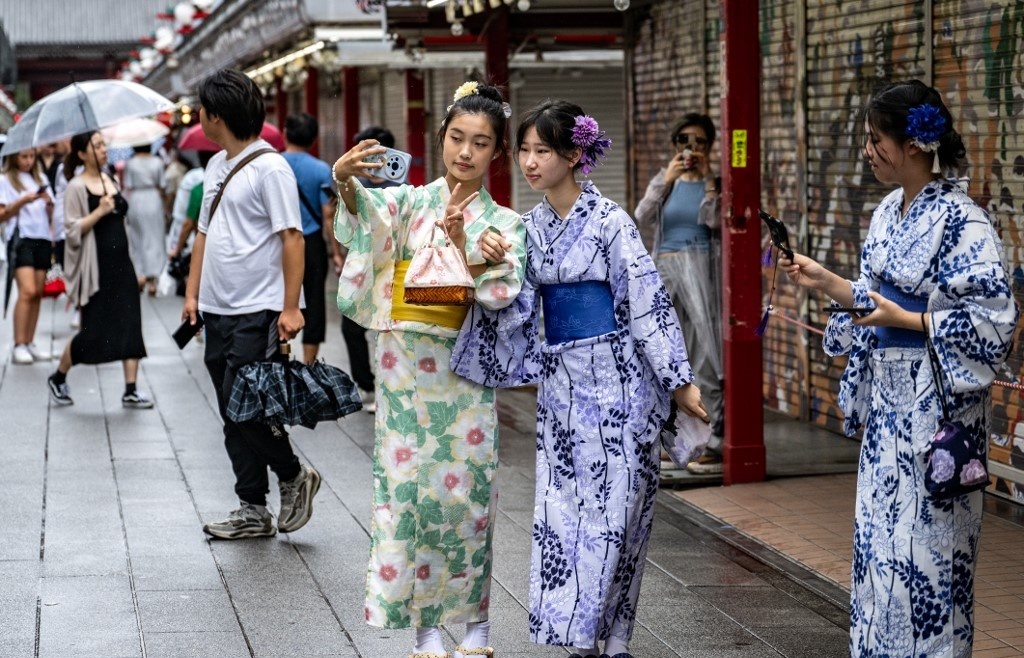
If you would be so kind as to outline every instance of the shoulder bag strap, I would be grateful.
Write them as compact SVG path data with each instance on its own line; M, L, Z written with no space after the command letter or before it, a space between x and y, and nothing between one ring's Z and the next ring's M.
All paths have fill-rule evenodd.
M297 182L297 187L300 200L306 209L311 215L318 226L322 226L322 210L319 214L315 209L313 205L304 194Z
M220 202L221 198L228 183L234 175L250 162L261 155L269 153L276 153L277 151L271 148L264 148L255 151L250 154L235 166L226 177L220 187L212 203L208 221L212 221L215 212Z

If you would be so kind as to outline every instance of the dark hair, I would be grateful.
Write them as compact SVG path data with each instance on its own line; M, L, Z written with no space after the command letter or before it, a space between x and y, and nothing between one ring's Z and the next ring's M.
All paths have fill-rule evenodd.
M670 132L670 140L674 141L679 134L687 127L694 126L701 128L707 137L709 149L715 140L716 132L713 122L709 116L698 113L688 113L674 124Z
M938 158L941 166L946 169L957 169L965 163L966 151L961 136L953 127L953 117L943 102L937 90L917 80L903 82L891 83L876 91L866 105L864 112L865 121L872 129L891 138L902 145L912 138L907 133L909 110L925 104L936 107L946 122L946 131L939 136Z
M213 151L198 151L198 158L200 166L205 169L215 153L217 153Z
M150 154L152 146L151 144L141 145L133 146L132 149L134 154Z
M208 116L221 118L235 138L242 140L259 136L261 132L266 115L265 107L261 91L254 81L244 74L234 69L221 69L201 81L198 86L197 93L202 107Z
M503 163L507 160L508 151L507 120L505 113L505 100L498 87L480 82L477 87L476 92L467 95L454 102L448 109L436 137L437 146L442 148L447 128L452 118L465 114L482 114L488 118L497 138L496 152Z
M77 167L84 164L83 160L77 155L82 151L86 151L90 148L92 137L97 131L93 130L77 134L70 139L70 146L69 151L64 160L64 175L69 182L74 176Z
M359 142L368 139L373 139L379 142L383 146L390 148L394 148L395 144L395 139L390 130L380 126L370 126L357 133L354 137L355 142Z
M285 119L285 137L288 142L302 148L308 148L312 146L318 135L318 122L313 116L302 111L301 113L291 114Z
M576 117L585 115L581 107L568 101L548 99L530 110L519 124L516 136L516 150L522 147L526 133L530 127L534 127L540 140L549 146L561 157L571 160L576 151L582 147L572 141ZM574 166L574 171L583 166L582 158Z

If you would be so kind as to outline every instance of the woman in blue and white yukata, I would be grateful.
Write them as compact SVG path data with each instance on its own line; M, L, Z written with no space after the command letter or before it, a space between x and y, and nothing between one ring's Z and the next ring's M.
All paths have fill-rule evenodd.
M693 378L674 307L630 216L590 183L576 183L575 170L588 173L610 144L594 120L572 103L548 100L532 110L517 131L518 163L532 189L546 192L544 200L523 217L527 233L527 275L515 302L499 312L472 306L451 359L454 372L487 386L506 387L538 382L537 474L530 585L530 631L533 642L574 647L576 658L598 656L597 642L605 640L604 653L613 658L631 658L628 652L651 527L659 473L659 433L669 413L671 397L686 414L709 420ZM544 319L544 339L538 337L541 306Z
M1018 314L1003 263L1002 245L986 213L953 181L942 178L939 172L959 168L967 152L937 91L916 80L890 85L874 95L867 105L865 154L878 181L899 186L876 207L862 252L860 278L848 282L802 254L780 262L796 283L825 292L838 307L874 307L864 314L832 313L823 344L828 355L850 354L841 385L840 402L848 435L865 426L858 476L853 559L850 654L856 658L965 658L971 656L974 632L973 600L975 567L981 524L983 495L980 491L944 499L933 497L925 487L925 452L943 417L925 342L933 344L942 371L938 375L952 418L970 427L987 424L993 379L1008 355Z

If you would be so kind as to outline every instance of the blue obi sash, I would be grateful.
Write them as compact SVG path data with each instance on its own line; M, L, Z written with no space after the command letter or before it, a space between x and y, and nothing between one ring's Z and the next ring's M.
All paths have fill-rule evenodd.
M879 326L874 328L878 341L877 347L881 349L890 347L919 348L925 347L925 341L926 337L923 331L892 327L885 327ZM928 296L918 296L905 293L889 282L882 281L879 293L888 300L898 304L905 310L916 313L927 311Z
M540 293L542 297L545 339L548 344L556 344L603 335L617 330L614 312L614 298L608 282L591 280L570 283L540 285Z

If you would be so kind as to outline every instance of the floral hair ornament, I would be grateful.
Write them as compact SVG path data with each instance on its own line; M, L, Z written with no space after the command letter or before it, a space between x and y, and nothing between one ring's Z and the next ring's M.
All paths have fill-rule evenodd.
M479 94L479 83L475 81L466 81L456 89L453 96L453 104L447 107L446 112L450 112L455 103L468 96Z
M597 121L588 115L580 115L575 118L575 124L572 130L571 142L582 149L581 161L582 165L581 170L583 174L588 175L599 164L598 160L605 157L605 151L611 148L611 140L604 137L605 131L600 130Z
M914 145L924 152L934 152L932 173L939 174L941 170L938 150L940 146L941 137L946 133L948 126L947 120L938 107L928 102L911 108L908 112L906 133Z

